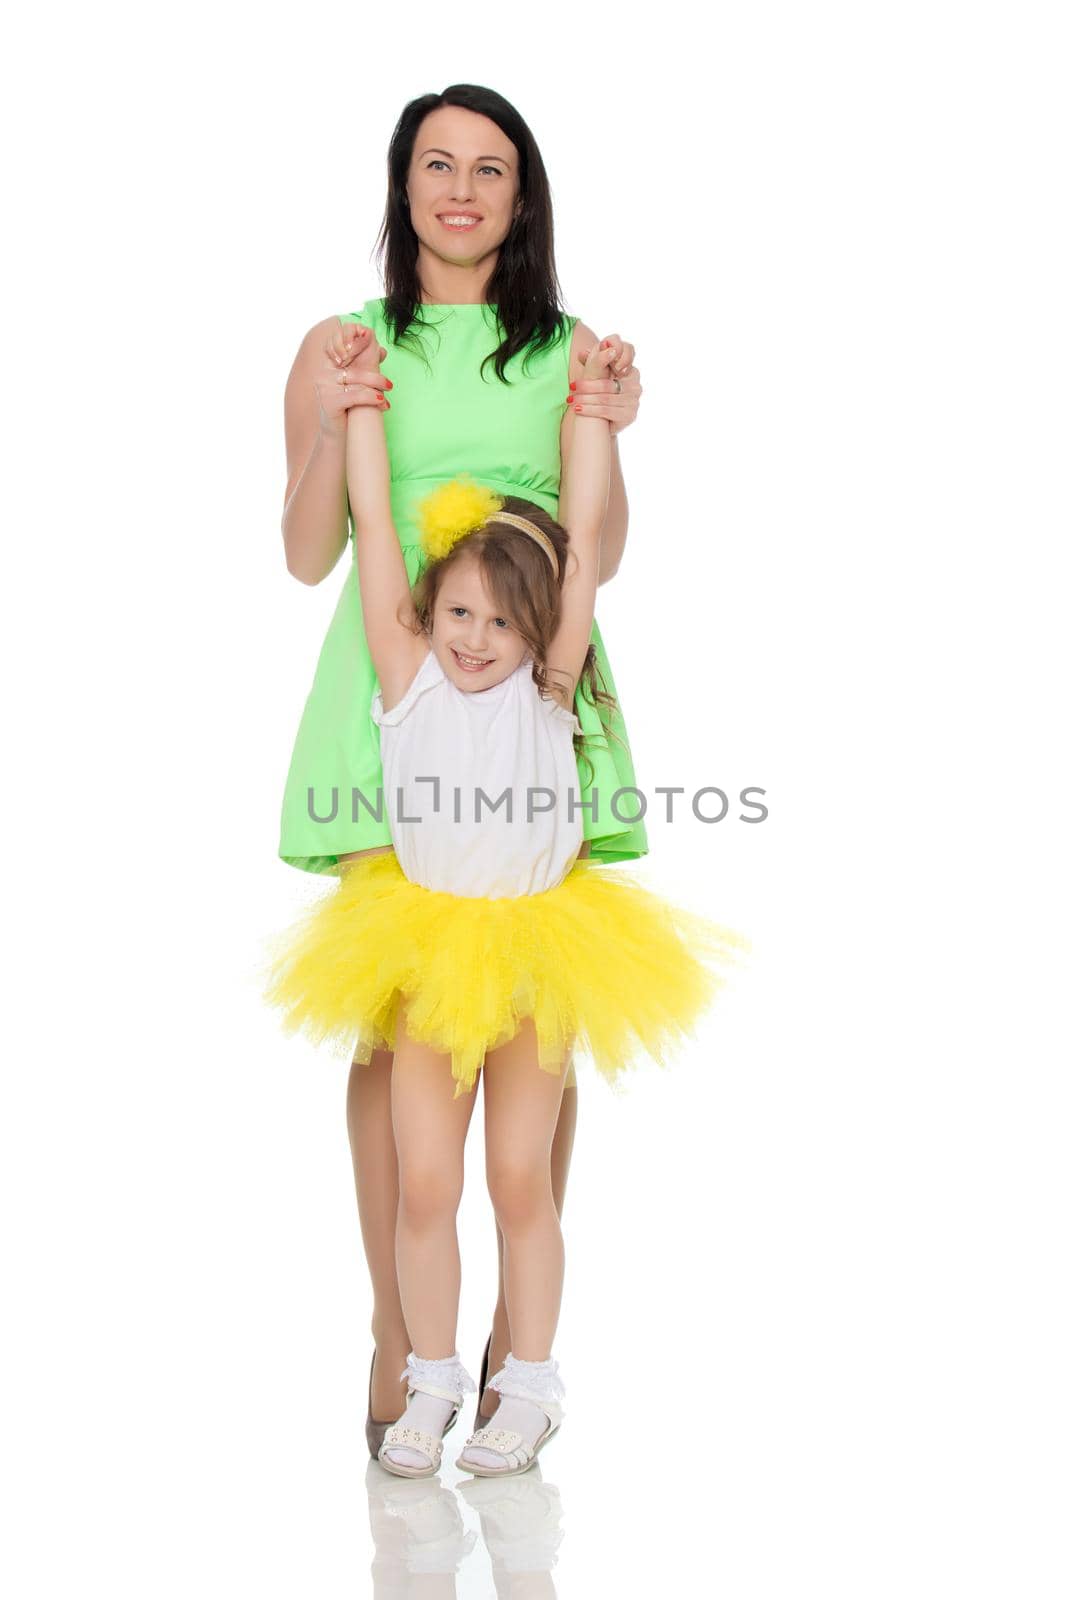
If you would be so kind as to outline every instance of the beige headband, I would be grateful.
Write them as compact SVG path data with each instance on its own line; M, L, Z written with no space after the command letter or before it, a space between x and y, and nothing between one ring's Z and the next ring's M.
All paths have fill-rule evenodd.
M559 564L555 549L545 532L527 519L512 513L500 511L487 518L486 525L494 522L507 524L517 528L531 536L541 547L549 559L557 582L559 578Z

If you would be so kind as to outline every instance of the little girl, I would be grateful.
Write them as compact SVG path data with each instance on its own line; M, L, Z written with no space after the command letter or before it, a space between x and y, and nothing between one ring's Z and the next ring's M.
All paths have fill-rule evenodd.
M642 1052L658 1059L690 1030L719 983L710 963L744 941L661 900L620 869L578 859L583 835L573 691L591 667L589 648L598 580L599 536L609 488L609 424L578 414L556 523L541 507L457 480L432 494L422 507L426 566L412 592L390 510L390 474L381 416L370 406L349 411L347 471L366 635L380 686L371 710L380 733L385 798L396 853L351 861L338 885L279 944L267 997L285 1010L286 1026L335 1043L364 1063L378 1046L394 1050L390 1093L399 1167L397 1267L404 1317L412 1339L406 1411L385 1433L378 1460L396 1475L423 1478L439 1469L445 1432L474 1384L455 1351L461 1267L455 1226L477 1073L484 1072L487 1183L504 1241L504 1280L513 1349L488 1385L502 1396L492 1424L469 1437L457 1464L475 1474L500 1476L526 1470L561 1423L563 1387L552 1349L562 1295L564 1248L551 1188L551 1150L570 1047L577 1043L610 1080ZM349 373L378 371L378 344L359 329L365 345ZM589 379L608 370L599 350L585 364Z

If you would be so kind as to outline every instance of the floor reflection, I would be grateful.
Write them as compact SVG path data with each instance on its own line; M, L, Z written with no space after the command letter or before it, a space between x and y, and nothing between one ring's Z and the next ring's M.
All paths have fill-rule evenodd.
M556 1486L543 1480L538 1462L525 1474L498 1480L456 1475L447 1459L441 1473L430 1479L408 1480L389 1473L375 1461L369 1461L366 1476L369 1521L375 1553L371 1568L374 1600L403 1600L403 1596L427 1600L458 1600L463 1594L462 1570L482 1544L490 1559L495 1594L501 1600L555 1600L557 1590L551 1574L563 1539L561 1498Z

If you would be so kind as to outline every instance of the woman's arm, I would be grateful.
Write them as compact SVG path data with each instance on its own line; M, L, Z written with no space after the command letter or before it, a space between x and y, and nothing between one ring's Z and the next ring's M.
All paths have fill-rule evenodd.
M547 665L551 675L562 681L552 685L565 708L572 709L574 694L590 642L599 575L602 529L609 496L611 453L608 421L579 414L572 419L572 434L566 469L561 479L558 520L566 527L569 536L568 557L562 592L562 619L548 651ZM598 349L591 353L586 364L591 376L597 375L605 364L605 352Z
M427 653L427 640L413 630L414 613L408 576L391 512L389 459L379 406L362 406L352 410L348 418L346 459L349 501L354 525L359 584L365 632L370 652L382 691L384 710L390 710L402 698ZM364 381L364 373L355 362L349 370L359 383ZM376 341L370 336L374 352L372 370L377 370Z
M325 355L325 346L338 324L334 317L313 326L302 341L287 382L284 401L287 476L282 525L287 568L292 575L311 586L319 583L333 570L348 540L348 507L345 477L345 453L348 409L378 403L375 391L386 383L379 373L345 389L338 381L338 369Z

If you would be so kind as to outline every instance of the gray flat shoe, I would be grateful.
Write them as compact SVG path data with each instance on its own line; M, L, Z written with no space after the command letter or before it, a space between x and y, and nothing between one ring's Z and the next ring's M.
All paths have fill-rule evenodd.
M376 1351L372 1355L368 1385L368 1402L365 1429L367 1446L371 1457L376 1460L382 1443L386 1429L391 1425L387 1422L380 1422L373 1419L371 1408L371 1391Z
M479 1379L478 1404L475 1422L475 1431L489 1425L491 1418L482 1411L482 1404L488 1377L488 1366L489 1352L492 1340L492 1333L484 1349Z

